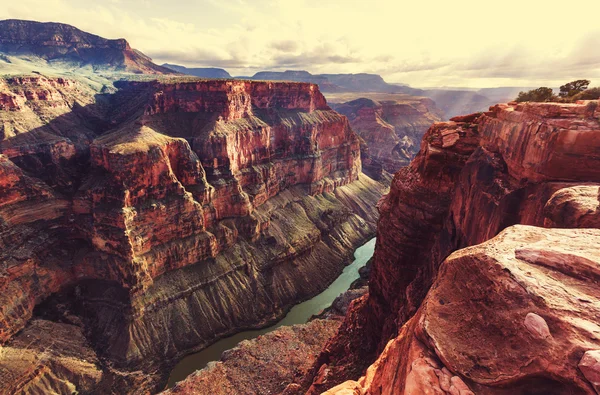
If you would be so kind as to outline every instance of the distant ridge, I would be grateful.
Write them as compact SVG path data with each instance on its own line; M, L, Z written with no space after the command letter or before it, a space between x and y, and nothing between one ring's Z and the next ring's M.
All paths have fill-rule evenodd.
M267 71L262 71L255 74L251 79L258 80L281 80L313 83L318 84L323 92L378 92L395 93L418 94L423 92L403 85L389 84L384 81L382 77L376 74L359 73L357 74L311 74L310 72L302 70L288 70L283 72Z
M0 21L0 52L8 55L19 56L35 56L52 63L64 63L71 67L83 67L90 66L95 70L105 70L144 74L173 74L172 70L154 64L151 58L132 48L125 39L108 39L88 33L68 24L9 19Z
M202 78L229 79L233 77L225 70L220 68L189 68L184 66L166 63L161 66L163 67L184 74L195 76Z

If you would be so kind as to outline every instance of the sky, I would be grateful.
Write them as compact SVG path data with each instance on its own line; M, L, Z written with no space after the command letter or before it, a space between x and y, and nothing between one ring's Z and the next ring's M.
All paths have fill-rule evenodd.
M486 87L509 86L531 87L546 86L556 87L574 79L592 79L592 86L600 86L600 24L595 20L600 13L600 1L510 0L487 2L480 0L360 0L21 0L15 1L3 0L0 19L13 18L68 23L88 32L108 38L126 38L133 47L140 50L160 64L165 62L198 67L222 67L235 76L248 76L262 70L305 70L315 73L374 73L382 75L387 82L408 84L415 87Z

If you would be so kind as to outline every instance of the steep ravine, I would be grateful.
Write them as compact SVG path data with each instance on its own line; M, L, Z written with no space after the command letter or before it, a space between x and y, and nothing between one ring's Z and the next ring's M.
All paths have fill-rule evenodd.
M367 290L363 288L348 290L359 278L359 272L372 256L376 239L372 239L354 251L354 261L343 269L343 273L325 290L316 296L293 307L282 320L270 327L255 331L242 332L220 341L199 353L184 358L172 371L169 381L170 387L190 374L201 369L171 390L170 393L201 393L224 394L241 393L250 394L279 393L289 386L293 386L293 381L301 377L300 372L306 372L311 366L327 339L334 334L339 325L343 310L347 308L350 301ZM310 320L318 314L322 319ZM337 307L331 309L332 304Z
M315 84L233 81L209 81L176 77L118 83L115 94L100 94L82 81L27 75L3 80L0 98L1 137L0 146L0 204L1 286L0 339L3 344L0 366L1 392L143 393L163 388L171 366L185 355L237 331L264 326L281 318L291 306L320 292L339 275L355 248L374 236L378 201L386 189L385 180L377 183L361 173L359 141L345 118L330 109Z

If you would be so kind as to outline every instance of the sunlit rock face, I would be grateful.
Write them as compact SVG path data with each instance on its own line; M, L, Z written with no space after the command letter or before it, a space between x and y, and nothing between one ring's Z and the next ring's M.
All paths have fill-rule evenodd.
M414 393L467 394L478 393L503 394L509 391L516 394L547 393L557 394L584 393L593 394L597 375L593 355L599 348L597 290L592 285L597 277L600 258L597 247L600 229L551 229L517 225L508 228L490 241L452 253L441 265L436 280L418 311L400 330L399 334L390 341L363 378L354 384L365 394L405 394ZM341 387L330 392L341 394Z
M595 228L598 223L598 150L600 146L600 124L597 101L572 104L543 103L505 104L494 106L486 113L454 118L449 122L434 124L423 138L420 152L409 166L396 173L389 193L379 203L378 237L368 294L350 310L340 331L326 346L307 381L312 381L311 393L318 393L349 379L357 380L371 363L377 360L360 384L346 383L344 388L359 387L368 393L410 393L407 388L420 388L426 380L437 377L448 393L448 380L456 376L475 393L504 393L501 388L511 388L517 393L526 393L537 385L553 393L591 393L592 385L577 368L585 350L597 348L594 321L586 310L586 305L593 313L595 297L591 285L594 281L596 231L549 230L542 227L577 228ZM507 228L503 235L477 249L461 250L441 264L454 251L488 241ZM488 347L505 350L491 358ZM419 366L420 373L409 374L413 362ZM592 292L578 299L569 295L579 292ZM542 349L554 360L550 361L541 356ZM489 295L480 300L474 295L478 292ZM574 315L561 317L563 308ZM516 224L536 226L510 228ZM553 280L562 276L562 286ZM564 305L558 304L563 291Z
M366 143L371 158L380 163L387 172L394 173L404 166L408 165L418 151L421 139L432 123L440 121L442 117L441 112L435 107L435 103L429 99L408 98L404 100L393 100L375 101L370 99L362 98L350 102L334 105L334 109L349 118L352 127Z
M59 334L71 327L86 336L85 346L76 339L55 352L57 358L73 358L66 349L99 355L89 366L56 368L51 359L40 362L50 371L51 380L23 381L8 363L0 363L4 391L28 388L46 392L60 385L76 390L109 388L137 392L160 388L175 360L239 329L261 326L280 317L293 303L320 292L339 274L354 248L373 236L377 216L376 203L386 188L361 173L359 140L345 118L330 109L315 84L232 81L204 81L188 78L164 78L157 81L119 82L116 94L101 94L80 81L37 76L2 80L0 162L0 224L2 308L0 312L0 340L18 351L20 331L46 327ZM47 348L46 338L40 337L40 352ZM31 317L44 322L33 328Z

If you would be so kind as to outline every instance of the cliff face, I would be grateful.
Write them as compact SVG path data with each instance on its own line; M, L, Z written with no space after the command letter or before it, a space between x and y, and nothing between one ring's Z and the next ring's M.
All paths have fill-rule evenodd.
M2 391L35 390L123 391L140 392L157 388L168 376L170 366L185 354L202 348L221 336L270 322L281 316L292 304L319 292L336 277L355 247L373 235L377 215L375 204L385 188L360 173L359 141L344 117L330 110L315 84L203 81L183 77L143 82L120 82L117 94L98 94L81 82L41 77L4 79L0 115L4 123L0 152L0 239L2 268L0 326L0 340L17 355L25 346L23 335L39 337L39 348L26 351L32 355L29 365L17 365L1 359ZM40 328L52 333L74 332L83 334L58 346ZM85 358L87 365L76 358L76 352L96 357ZM52 348L51 359L39 356Z
M437 278L418 311L401 329L397 337L390 341L360 383L346 382L343 387L353 387L370 394L438 393L541 394L594 394L597 387L598 362L598 291L593 285L598 277L599 256L597 246L600 229L546 229L515 224L488 242L460 250L449 256L441 266ZM340 387L330 393L341 393Z
M547 230L541 227L595 226L598 200L594 183L600 181L597 167L600 132L598 102L584 102L577 104L512 104L494 106L486 113L454 118L450 122L434 124L423 138L420 152L410 165L395 174L390 193L379 203L380 214L377 242L368 295L354 304L338 334L329 342L316 365L311 393L316 393L348 378L358 378L372 361L377 360L360 384L349 382L340 387L370 393L406 393L426 391L445 393L506 393L523 393L535 388L554 393L593 393L589 359L579 363L585 352L598 348L594 318L594 291L589 287L596 277L592 269L599 259L593 247L597 231ZM516 223L535 227L512 227L487 244L459 251L446 259L453 251L485 242ZM577 298L569 296L580 292L589 293ZM499 352L490 356L490 346Z
M11 55L33 55L48 61L69 63L80 67L91 66L95 69L113 70L136 73L153 74L169 74L173 73L170 69L153 64L151 59L140 52L131 48L128 42L124 39L117 39L111 40L87 33L67 24L55 23L45 23L13 19L0 21L0 52Z
M408 165L417 152L423 135L433 123L441 120L441 112L435 108L435 104L430 99L396 100L375 101L370 99L362 98L345 103L332 105L334 109L340 113L347 116L353 129L365 140L370 157L381 164L384 170L394 173L404 166Z

